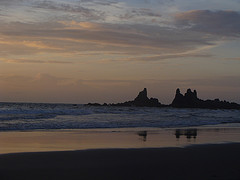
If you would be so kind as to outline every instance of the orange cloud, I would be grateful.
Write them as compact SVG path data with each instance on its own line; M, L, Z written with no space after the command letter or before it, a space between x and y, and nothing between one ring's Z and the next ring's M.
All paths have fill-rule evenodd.
M49 49L55 50L59 50L63 49L59 47L55 47L47 45L40 41L24 41L22 42L18 42L19 44L23 44L25 46L33 48L42 49Z
M36 64L36 63L43 64L73 64L73 62L69 61L64 61L48 60L41 60L25 59L24 58L18 59L14 59L0 58L0 62L1 61L8 63L21 63L19 64L23 63Z
M59 21L59 23L63 24L65 26L64 29L78 29L93 30L93 31L100 30L100 29L103 30L102 26L98 23L87 22L83 22L69 21Z
M47 49L56 50L60 50L63 48L57 47L56 47L49 45L46 44L41 41L37 41L25 40L21 40L24 38L20 38L17 40L13 40L13 38L9 37L8 38L4 37L6 38L1 38L0 40L0 44L5 45L11 45L15 46L17 45L22 46L22 45L27 47L39 49Z

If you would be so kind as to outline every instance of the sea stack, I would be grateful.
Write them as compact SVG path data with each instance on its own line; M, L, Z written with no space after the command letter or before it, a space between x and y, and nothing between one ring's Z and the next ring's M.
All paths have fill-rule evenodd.
M149 98L147 96L147 90L145 87L144 90L140 92L139 93L137 97L135 98L133 102L137 105L137 104L141 105L142 104L147 104L149 102Z
M171 105L171 106L176 107L181 107L185 108L186 106L186 108L190 107L192 108L197 107L201 104L201 100L197 97L197 91L195 90L194 89L193 93L191 89L188 89L186 93L184 94L185 95L181 94L179 87L176 91L176 94L174 99Z
M138 96L133 100L136 102L146 102L150 99L147 97L147 90L145 87L144 90L140 92L139 92Z
M161 104L158 100L157 98L151 98L149 99L147 95L147 88L144 88L144 90L140 92L139 92L138 96L134 99L133 104L136 106L141 106L152 107L156 107L161 106Z
M181 94L179 87L176 91L175 97L170 106L178 108L198 108L217 109L240 109L240 105L236 103L232 103L225 101L220 101L219 99L211 100L202 100L197 97L197 91L195 90L192 92L191 88L190 90L189 88L185 94Z
M115 105L122 106L128 106L145 107L161 107L162 105L158 100L157 98L148 98L147 93L147 88L144 88L142 92L141 90L138 95L133 101L129 101L122 103L115 104Z

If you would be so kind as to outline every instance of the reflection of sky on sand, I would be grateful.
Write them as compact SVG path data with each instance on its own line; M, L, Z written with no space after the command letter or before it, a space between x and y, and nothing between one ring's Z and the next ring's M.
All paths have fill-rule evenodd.
M90 149L113 148L149 148L172 147L181 147L196 144L203 144L240 142L240 127L214 127L183 128L181 129L158 129L156 128L152 129L148 128L144 129L135 128L131 129L110 129L78 130L66 130L46 131L2 132L0 134L0 153L28 152L51 151L62 151Z

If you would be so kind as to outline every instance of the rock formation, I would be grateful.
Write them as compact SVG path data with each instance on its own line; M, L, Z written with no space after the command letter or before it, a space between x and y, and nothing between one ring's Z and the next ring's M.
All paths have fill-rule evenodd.
M185 108L190 107L195 108L193 107L198 107L198 105L202 102L200 101L202 100L198 99L197 95L197 91L195 89L192 93L191 89L188 89L186 93L184 94L186 95L182 95L179 88L178 90L177 88L175 97L174 99L171 105L171 106L176 107L183 107Z
M123 103L112 104L108 104L104 103L105 104L93 103L89 103L86 105L95 106L125 106L146 107L165 107L186 108L195 108L216 109L239 109L240 111L240 105L236 103L232 103L225 101L220 101L219 99L211 100L202 100L197 97L197 91L195 90L193 91L189 88L185 94L181 94L180 89L176 90L175 98L174 99L170 105L164 105L159 102L157 98L148 98L147 93L147 89L145 88L144 87L143 91L139 92L138 96L133 100L131 101L127 101Z
M199 108L218 109L240 109L240 105L236 103L232 103L225 101L220 101L219 99L211 100L202 100L197 97L197 92L195 89L192 93L191 89L188 89L184 96L182 95L179 88L178 90L177 88L175 97L174 99L170 106L178 108Z
M147 90L145 87L144 90L140 92L139 93L137 97L132 101L128 101L123 103L114 104L114 105L121 106L129 106L146 107L161 107L162 105L158 100L157 98L151 98L149 99L147 95Z

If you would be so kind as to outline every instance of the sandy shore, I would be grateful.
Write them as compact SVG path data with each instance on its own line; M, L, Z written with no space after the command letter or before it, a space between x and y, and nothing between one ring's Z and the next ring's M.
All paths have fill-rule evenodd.
M143 149L113 149L91 150L56 152L26 153L10 154L0 155L0 169L1 179L85 179L83 180L92 179L120 179L125 180L129 179L134 180L172 179L211 179L215 180L223 179L227 180L236 179L240 179L240 144L220 144L216 145L197 145L184 148L165 148Z
M0 154L18 153L27 152L38 152L61 151L88 150L86 149L121 149L125 148L129 149L142 148L154 148L177 147L183 147L191 145L204 144L234 143L240 143L240 126L235 127L236 125L234 127L227 125L221 127L217 126L201 127L193 127L173 129L149 128L137 128L115 129L91 129L85 130L81 129L71 130L49 130L27 131L12 131L0 132Z

